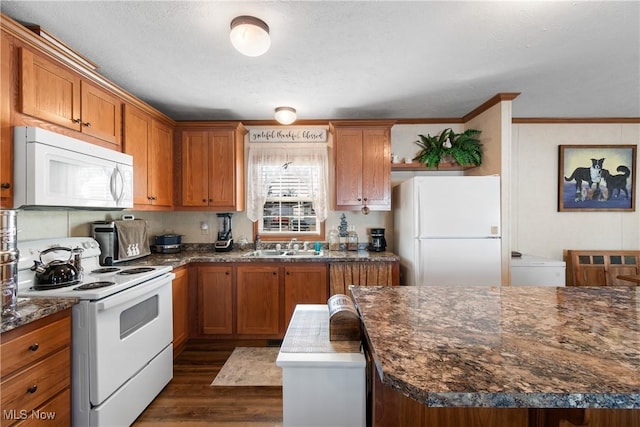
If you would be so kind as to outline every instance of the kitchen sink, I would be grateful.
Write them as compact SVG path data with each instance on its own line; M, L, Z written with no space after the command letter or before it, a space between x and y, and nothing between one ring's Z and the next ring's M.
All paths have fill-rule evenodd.
M287 251L285 255L284 256L289 258L293 258L300 257L300 258L307 257L316 257L324 255L322 251L317 252L314 250L299 250L297 251Z
M257 250L249 252L244 255L246 257L273 258L297 258L316 257L324 255L322 251L318 252L314 250L273 250L269 249L265 250Z

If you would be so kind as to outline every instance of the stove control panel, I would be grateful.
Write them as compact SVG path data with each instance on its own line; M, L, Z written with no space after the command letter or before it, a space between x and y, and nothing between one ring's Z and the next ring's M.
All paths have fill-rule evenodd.
M19 252L19 257L18 270L29 269L34 265L34 261L40 261L40 252L53 247L61 247L73 249L78 248L82 248L82 258L98 257L100 254L100 248L98 242L89 237L67 237L63 238L59 238L19 241L18 240L17 248ZM49 262L56 258L65 259L69 257L69 252L66 251L54 252L47 254L48 258L42 262Z

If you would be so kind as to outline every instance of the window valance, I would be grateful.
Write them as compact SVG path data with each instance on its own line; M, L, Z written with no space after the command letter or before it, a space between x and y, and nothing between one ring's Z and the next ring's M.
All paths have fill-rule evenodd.
M327 216L328 156L326 144L250 144L248 156L247 189L247 217L252 221L256 221L262 218L265 201L268 195L278 191L288 191L282 188L283 183L297 183L291 187L290 191L295 192L304 187L304 194L300 195L311 199L318 220L324 221Z

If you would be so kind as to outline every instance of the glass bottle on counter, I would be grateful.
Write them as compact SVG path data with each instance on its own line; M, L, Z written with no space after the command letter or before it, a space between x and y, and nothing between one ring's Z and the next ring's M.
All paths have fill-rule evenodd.
M355 230L355 226L350 226L347 236L347 250L350 251L357 251L358 249L358 236Z
M334 228L332 228L329 232L329 238L328 236L329 244L329 250L332 251L338 251L339 249L339 235L338 231Z

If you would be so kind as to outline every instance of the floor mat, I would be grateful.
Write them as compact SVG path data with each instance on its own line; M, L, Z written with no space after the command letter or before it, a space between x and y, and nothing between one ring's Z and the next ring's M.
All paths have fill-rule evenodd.
M279 347L236 347L211 384L211 386L282 386L282 377L281 368L276 365L276 359L280 350Z

